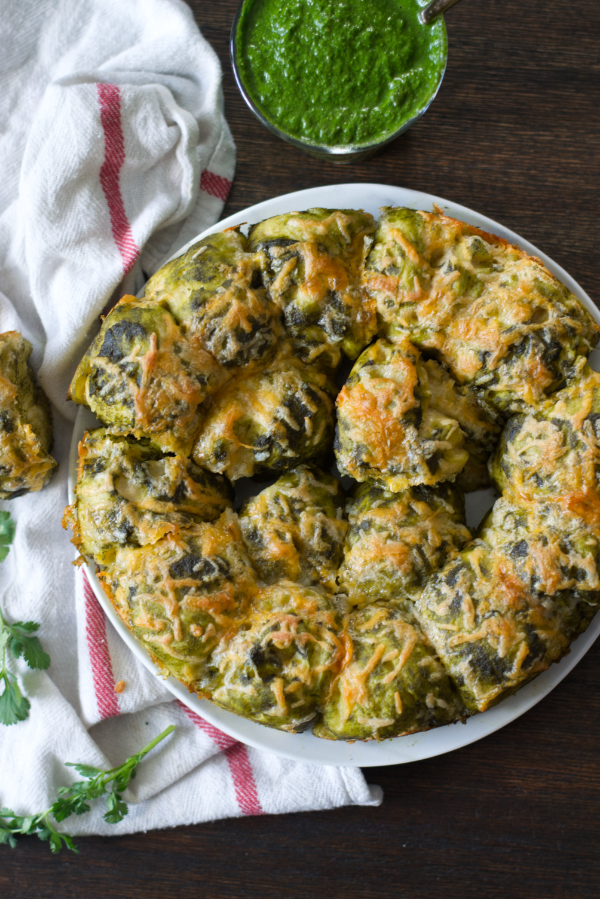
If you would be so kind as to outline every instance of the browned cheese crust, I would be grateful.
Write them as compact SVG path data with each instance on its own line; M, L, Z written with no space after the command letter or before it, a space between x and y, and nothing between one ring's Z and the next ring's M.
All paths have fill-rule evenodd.
M490 486L490 479L487 466L488 460L496 445L502 429L502 417L484 401L467 385L458 385L447 369L435 360L431 359L425 362L431 407L446 417L457 421L464 435L464 449L470 454L467 463L458 476L456 482L466 493Z
M318 469L302 465L279 478L275 483L244 503L240 511L241 525L247 550L260 576L269 584L284 579L307 585L320 585L332 593L337 592L336 575L343 556L343 544L348 525L343 516L344 493L338 480Z
M416 599L429 577L451 555L470 541L471 535L464 523L464 499L458 489L447 483L434 487L419 486L400 493L391 493L368 481L359 487L347 510L350 526L344 546L344 559L338 574L339 590L348 596L351 604L362 606L379 600Z
M260 258L268 293L274 303L281 308L287 336L294 340L305 362L313 362L326 349L330 367L335 364L335 353L341 350L351 358L355 358L376 333L375 306L364 292L360 280L360 272L376 224L370 214L354 210L333 210L316 208L274 217L252 227L250 233L250 246Z
M154 544L167 534L175 533L200 522L217 519L224 510L231 506L232 490L224 478L202 469L191 461L180 456L166 456L129 438L116 437L103 428L87 432L79 445L78 472L75 502L66 510L65 526L70 526L74 533L73 541L82 554L90 556L100 565L110 564L120 546L145 546Z
M247 252L247 240L236 227L205 238L192 246L187 252L161 268L146 284L145 297L156 303L164 303L179 324L184 336L196 340L227 371L264 363L274 350L282 331L279 308L270 301L263 288L258 286L260 261L254 253Z
M257 588L256 577L244 550L237 516L228 509L216 523L199 524L166 536L152 545L137 548L125 547L117 550L114 562L99 572L102 585L121 618L152 655L166 674L173 674L192 689L205 692L200 685L211 653L221 638L232 636L243 621L244 610Z
M335 386L327 375L300 362L285 344L275 360L264 370L251 375L243 374L226 384L212 402L193 450L194 461L212 471L224 474L232 481L270 471L286 471L302 461L321 461L329 450L333 436L333 417Z
M382 331L391 339L401 336L437 353L460 383L471 383L497 408L518 411L538 404L567 377L575 377L583 360L596 341L599 328L582 304L554 277L539 260L501 238L441 214L441 210L431 212L385 208L364 272L365 287L375 302Z
M335 448L338 467L342 473L361 481L372 479L394 492L419 484L431 484L454 479L468 461L468 453L464 448L464 436L457 421L446 417L432 407L426 370L417 349L407 341L392 343L379 339L360 355L337 399L338 425Z
M169 311L150 302L127 296L121 299L105 320L100 333L81 362L71 385L70 398L87 406L116 433L151 439L154 445L166 451L189 455L201 423L200 408L208 396L216 391L225 378L218 364L194 336L185 338Z

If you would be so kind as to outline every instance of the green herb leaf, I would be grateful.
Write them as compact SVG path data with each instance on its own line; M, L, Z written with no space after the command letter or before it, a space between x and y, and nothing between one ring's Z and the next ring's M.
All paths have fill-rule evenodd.
M49 839L51 851L56 855L60 851L62 847L62 843L61 836L56 831L52 831L50 835Z
M9 545L13 542L15 533L15 524L11 517L9 512L4 511L0 511L0 562L4 560L7 556L9 551Z
M23 633L30 634L36 632L40 626L38 622L30 621L24 622L18 621L13 623L13 625L8 626L10 630L15 630L25 632Z
M65 765L69 767L73 767L80 775L86 778L90 779L98 775L103 773L98 769L84 764L76 763L65 763Z
M49 840L52 834L52 830L49 826L45 824L40 824L38 830L37 835L40 840Z
M11 846L11 848L16 848L17 844L17 841L13 834L8 830L0 828L0 844L7 844Z
M28 666L33 669L47 669L50 664L50 657L43 649L38 637L28 635L39 628L39 624L35 622L17 622L12 625L5 625L6 630L10 633L8 648L15 658L23 656Z
M19 622L9 625L0 612L0 683L4 681L4 688L0 698L0 724L9 725L15 724L27 719L30 708L30 702L22 694L15 677L6 670L6 653L7 649L16 659L22 656L29 667L33 669L47 669L50 664L50 657L43 649L37 636L32 636L39 628L39 624L33 621Z
M79 851L75 845L70 835L66 834L60 834L60 838L61 837L66 847L70 849L73 853L79 854Z
M73 814L74 810L72 800L67 798L58 798L53 804L50 811L56 822L60 823Z
M116 824L120 822L128 813L128 806L117 792L112 792L108 794L106 801L107 809L107 813L103 816L107 823Z
M23 696L16 680L12 675L5 671L3 675L4 685L4 690L0 698L0 723L9 726L27 719L30 708L30 704L27 698Z
M36 816L26 816L20 819L20 832L24 834L30 834L35 832L38 824Z

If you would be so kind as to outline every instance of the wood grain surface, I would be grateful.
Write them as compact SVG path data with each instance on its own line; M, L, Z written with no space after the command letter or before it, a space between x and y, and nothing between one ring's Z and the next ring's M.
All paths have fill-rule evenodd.
M385 799L381 808L241 819L111 839L79 839L80 855L51 856L47 846L34 839L22 840L17 850L0 847L0 895L9 899L163 899L272 899L360 899L597 899L600 893L600 645L596 646L548 698L523 717L479 743L442 757L409 765L367 770L367 779L384 787ZM465 0L448 14L450 62L440 93L427 115L403 137L369 162L344 167L314 160L271 136L251 115L237 92L228 57L228 38L236 0L194 0L191 4L200 28L223 60L226 113L238 148L236 178L224 215L282 193L318 185L356 181L388 183L431 192L474 208L517 231L562 264L598 302L600 175L600 4L595 0Z

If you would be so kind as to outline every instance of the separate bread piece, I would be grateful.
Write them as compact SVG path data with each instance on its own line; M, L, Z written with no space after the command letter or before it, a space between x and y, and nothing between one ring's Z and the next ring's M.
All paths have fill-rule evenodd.
M490 404L501 410L526 411L544 401L548 393L557 388L563 379L576 376L583 360L596 343L599 328L581 302L536 259L498 237L441 214L390 207L382 211L374 244L365 265L364 284L376 305L382 333L391 339L409 339L420 347L435 351L459 382L473 385Z
M195 525L167 535L154 544L138 548L124 547L118 549L113 562L98 575L107 594L121 618L166 674L172 674L191 689L206 695L202 680L211 654L221 637L228 641L243 621L248 604L257 588L255 573L244 550L237 516L228 509L216 522Z
M285 580L254 594L238 629L232 633L225 634L212 653L210 664L202 683L205 693L223 708L268 726L291 732L306 730L326 703L332 680L339 670L344 652L339 635L341 622L330 595L321 589L304 587Z
M489 467L494 481L500 492L527 500L538 499L551 499L564 509L580 515L600 528L600 376L587 366L581 379L574 380L564 389L556 393L538 412L516 415L508 421Z
M456 419L459 423L464 435L464 447L469 453L468 462L457 478L457 483L466 493L490 486L490 478L488 470L488 459L496 446L502 427L502 417L467 385L458 385L452 377L446 367L431 358L424 363L427 373L430 396L430 406L446 417Z
M431 578L415 604L415 613L459 690L466 708L482 711L509 695L567 653L571 642L587 627L600 602L598 567L600 559L600 535L577 516L564 514L555 503L534 503L524 506L503 498L497 502L485 523L480 537Z
M285 471L302 462L319 461L330 451L334 431L333 414L336 386L326 375L314 368L305 366L284 347L274 361L263 371L250 375L242 374L225 385L213 401L193 450L193 457L197 463L215 472L223 473L232 481L245 477Z
M464 437L457 421L443 415L431 407L427 373L418 350L408 342L395 343L380 339L361 354L337 399L338 425L335 447L336 459L340 472L361 481L374 479L393 492L402 491L413 485L432 484L455 478L467 463L468 453L464 448Z
M346 508L350 526L344 546L344 560L338 575L339 591L347 595L352 605L364 605L379 600L416 599L428 577L444 563L450 554L459 550L472 538L465 524L463 494L451 484L441 484L435 487L417 486L400 493L391 493L370 481L360 486Z
M16 331L0 333L0 499L7 500L42 489L49 480L57 464L49 453L52 446L52 425L50 405L42 390L36 382L28 365L28 360L32 350L31 344Z
M282 333L280 310L267 297L263 288L257 286L260 281L260 261L255 254L247 252L247 239L234 227L223 232L210 235L194 244L187 252L163 266L146 284L145 299L165 306L174 317L186 338L194 338L226 370L234 370L242 366L264 364L272 353Z
M315 735L328 739L361 740L379 740L417 732L463 720L467 714L435 651L424 635L412 612L411 603L391 603L384 606L371 605L351 615L344 623L344 633L347 650L343 668L335 682L332 694L323 712L323 717L314 730Z
M375 221L370 214L354 210L334 210L315 208L273 217L253 226L249 234L250 247L261 257L264 281L272 301L282 309L284 325L288 336L304 347L304 362L313 361L317 348L324 345L335 351L340 348L353 360L376 334L376 321L374 305L364 292L361 284L360 271L371 239L375 231Z
M272 485L245 502L240 511L240 521L247 551L261 578L268 583L286 579L305 585L320 585L331 592L336 593L336 574L343 557L343 542L348 526L343 516L344 494L338 479L315 468L301 465L281 477Z
M100 565L111 564L118 549L125 546L146 546L154 544L167 534L175 533L199 522L216 520L225 509L232 506L233 492L227 480L200 467L182 456L166 456L148 446L127 438L114 437L104 428L86 432L79 446L78 474L75 503L66 510L65 526L70 525L74 532L73 541L83 554L90 556Z
M140 439L146 438L163 451L189 455L201 422L201 408L207 397L216 391L227 376L195 335L185 336L167 309L152 302L125 295L105 319L100 332L79 365L70 388L70 398L89 407L113 433L130 434Z
M494 551L510 557L512 569L530 593L556 597L558 602L563 602L566 616L573 600L576 608L582 603L596 608L600 598L600 529L575 512L565 512L553 499L529 503L517 502L510 498L501 497L480 526L480 538ZM573 622L565 618L564 633L571 638L581 632L580 612L575 612ZM590 610L584 607L582 613L586 626Z

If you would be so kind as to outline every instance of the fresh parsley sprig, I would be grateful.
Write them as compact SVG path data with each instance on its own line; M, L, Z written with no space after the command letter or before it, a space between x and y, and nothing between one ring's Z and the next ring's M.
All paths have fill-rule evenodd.
M31 621L19 622L9 625L0 612L0 684L3 684L3 690L0 696L0 724L9 725L15 724L26 719L29 715L30 703L22 693L16 678L7 670L6 657L8 651L15 658L23 657L29 668L46 670L50 664L50 657L43 649L38 637L33 635L39 628L39 624ZM8 511L0 511L0 562L6 558L15 533L15 524Z
M15 524L11 517L9 512L5 511L0 511L0 562L4 560L8 554L10 545L13 541L15 533Z
M65 763L77 771L84 779L59 790L58 797L48 810L37 815L19 816L9 809L0 807L0 843L16 848L18 835L37 835L40 839L48 841L52 852L57 854L64 846L75 852L79 852L70 836L58 830L51 821L59 824L73 814L80 815L90 810L89 802L106 794L106 812L103 817L109 824L117 824L128 814L128 807L121 795L135 776L137 767L144 757L157 745L176 729L172 724L139 752L129 758L121 765L108 771L77 763Z
M39 639L34 633L39 629L39 624L33 621L19 622L9 625L0 612L0 680L4 685L3 691L0 697L0 724L12 725L24 720L28 717L30 708L29 700L22 694L16 677L8 671L6 664L6 656L8 651L16 658L23 657L29 668L46 670L50 664L50 657L43 649Z

